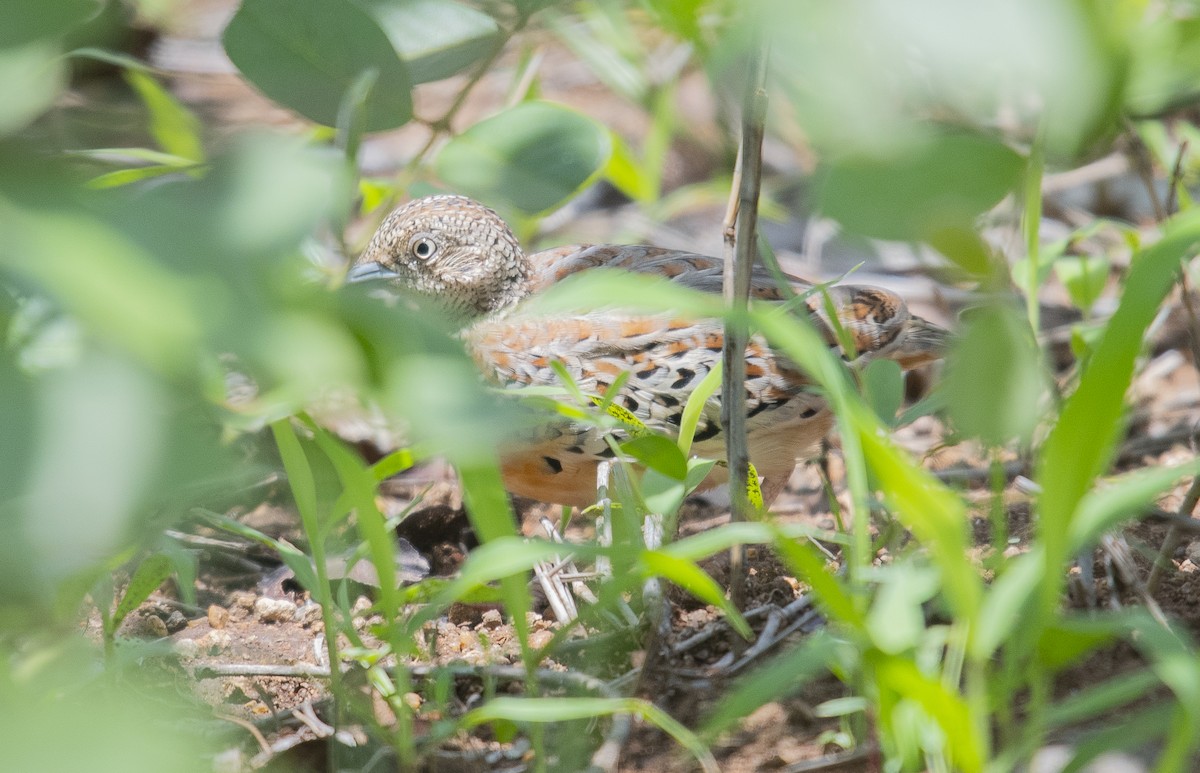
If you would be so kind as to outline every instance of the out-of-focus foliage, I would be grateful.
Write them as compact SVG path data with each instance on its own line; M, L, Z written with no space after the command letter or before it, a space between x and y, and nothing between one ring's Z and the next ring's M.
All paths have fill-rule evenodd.
M361 4L372 13L407 66L413 85L442 79L463 71L488 54L490 49L501 42L498 24L494 18L467 5L449 0L413 0L399 4L393 0L364 0Z
M1015 439L1028 441L1047 409L1049 375L1045 371L1041 356L1024 319L1008 306L994 305L978 309L966 320L946 369L945 378L949 414L958 429L994 447Z
M711 0L453 2L449 0L244 0L223 36L226 53L253 85L281 105L326 127L303 137L247 133L219 144L145 63L100 48L120 39L128 8L115 0L7 0L0 29L0 642L0 747L21 769L73 769L109 759L113 770L181 770L201 755L177 733L143 733L144 706L95 686L93 671L54 682L52 665L92 662L53 639L91 593L107 633L169 565L153 557L163 529L198 507L221 511L277 459L253 447L270 424L315 556L329 539L361 540L376 566L389 566L387 524L372 499L378 479L410 462L413 453L368 467L299 414L341 389L381 406L426 453L444 453L459 465L467 506L486 545L455 584L425 592L435 603L405 619L400 591L381 593L382 637L393 654L410 652L414 627L495 578L531 664L524 570L560 548L519 542L495 464L495 443L517 419L511 403L486 396L444 319L423 300L330 289L345 257L328 257L360 192L367 208L420 189L453 188L521 216L525 231L601 175L642 204L660 200L672 142L695 131L677 110L684 76L702 70L722 102L738 102L750 45L771 48L771 141L820 163L812 183L821 212L855 234L930 244L992 296L965 324L947 369L945 398L955 430L998 448L1036 448L1038 536L1023 557L992 556L990 586L966 553L968 502L901 454L882 430L896 416L897 373L877 367L861 375L873 412L812 332L766 310L754 312L761 329L812 373L838 413L852 508L843 544L847 575L834 577L798 532L741 523L650 551L630 540L605 554L621 568L588 621L598 624L648 577L667 576L715 605L725 600L694 562L738 540L767 541L812 586L833 631L765 666L716 708L713 733L828 666L846 680L856 695L821 712L853 719L869 714L891 769L1012 769L1057 728L1085 723L1144 694L1100 683L1057 704L1050 701L1053 674L1119 637L1140 646L1149 665L1137 685L1166 684L1173 695L1149 707L1125 707L1163 741L1162 770L1184 769L1197 744L1199 673L1190 641L1133 615L1080 620L1060 609L1066 560L1195 468L1101 480L1109 471L1142 338L1182 259L1191 258L1200 235L1187 191L1178 192L1179 216L1129 245L1137 250L1113 321L1095 320L1083 368L1056 406L1031 327L1007 299L1014 274L1035 310L1039 286L1057 276L1080 309L1091 310L1107 290L1107 256L1078 254L1072 241L1039 243L1041 172L1106 153L1131 117L1162 164L1177 149L1155 115L1196 99L1200 21L1194 3L1049 1ZM542 98L538 55L503 56L551 34L648 121L646 137L619 137L606 116L570 110ZM624 449L652 467L631 498L671 511L705 468L672 443L647 438ZM133 139L64 96L81 67L119 66L142 123ZM397 179L355 184L359 134L420 121L431 136ZM1013 272L979 234L978 219L1008 196L1021 197L1029 253ZM716 316L715 300L600 280L563 289L559 300L613 298ZM457 110L485 74L511 73L507 102L469 125ZM876 566L871 517L880 504L914 538L890 566ZM457 76L455 99L443 115L413 115L413 86ZM474 718L553 719L555 705L510 700ZM302 576L337 631L336 599L320 563ZM84 739L87 761L37 734L45 727ZM107 578L119 567L137 579L122 598ZM646 711L706 760L691 734ZM419 756L411 737L395 746L403 764ZM123 655L109 635L107 668L119 671ZM703 183L671 194L677 202L703 195ZM166 12L149 0L138 5L146 19ZM599 715L619 704L583 704Z
M760 24L772 49L780 92L793 101L797 115L818 145L831 151L894 157L929 135L931 121L1004 130L1031 139L1039 133L1056 153L1073 156L1114 132L1129 69L1130 49L1145 7L1137 3L1098 4L1068 0L1046 3L1029 0L1001 3L920 0L900 5L874 0L858 0L835 4L765 0L756 4L753 24Z
M609 151L607 135L589 118L548 102L526 102L478 123L449 142L438 155L437 170L442 179L458 190L481 199L506 201L522 213L532 215L559 207L606 163Z
M350 0L253 0L243 3L224 32L225 50L241 71L269 97L292 107L317 122L335 126L344 97L362 73L371 72L375 76L367 100L365 130L373 131L400 126L412 117L411 82L407 67L378 23L361 6Z

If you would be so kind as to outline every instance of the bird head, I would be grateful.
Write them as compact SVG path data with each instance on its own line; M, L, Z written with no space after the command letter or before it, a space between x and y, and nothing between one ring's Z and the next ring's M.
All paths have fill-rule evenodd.
M512 306L528 294L529 263L518 241L505 221L494 211L468 198L454 195L436 195L415 200L400 207L389 214L347 276L349 282L380 281L435 298L453 313L469 318L481 317Z

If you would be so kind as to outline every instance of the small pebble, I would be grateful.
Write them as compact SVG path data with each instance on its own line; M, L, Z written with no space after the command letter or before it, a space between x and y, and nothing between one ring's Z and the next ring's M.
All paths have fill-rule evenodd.
M197 644L209 654L214 655L230 646L232 642L232 637L228 632L221 630L212 630L197 640Z
M188 619L178 610L174 610L168 616L165 622L167 630L171 633L175 633L182 630L188 626Z
M224 629L229 621L230 615L228 610L218 605L210 605L207 610L207 617L209 624L212 629Z
M297 608L295 603L282 599L273 599L265 597L259 597L254 604L254 610L257 617L263 623L277 623L288 622L296 619Z
M297 619L305 626L310 626L322 620L322 611L320 605L313 601L309 601L300 607L296 615Z
M169 633L166 623L161 618L156 615L148 615L142 619L141 631L145 636L153 638L161 638L166 637Z

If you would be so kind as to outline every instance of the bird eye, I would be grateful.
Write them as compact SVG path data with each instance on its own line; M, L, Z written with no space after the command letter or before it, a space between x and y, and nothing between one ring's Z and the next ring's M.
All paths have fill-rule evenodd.
M429 260L436 253L436 243L430 238L426 236L419 236L412 241L410 249L413 255L417 258L423 261Z

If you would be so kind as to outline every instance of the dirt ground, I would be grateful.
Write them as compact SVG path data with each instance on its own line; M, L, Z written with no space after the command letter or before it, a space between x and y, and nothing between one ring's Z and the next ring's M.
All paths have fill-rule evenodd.
M124 635L170 640L179 656L181 682L256 740L230 750L216 765L221 771L285 765L294 770L320 770L328 735L325 678L310 675L326 668L321 610L278 571L275 557L201 526L191 526L181 537L201 555L197 606L186 605L174 589L163 589L127 621ZM1185 493L1181 488L1159 502L1161 512L1118 534L1092 557L1094 584L1075 583L1071 604L1151 605L1200 637L1200 530L1187 512L1175 519ZM187 4L169 32L152 43L150 58L170 73L170 87L210 123L217 140L249 125L302 126L295 118L247 88L221 54L216 37L234 4L228 0L200 0ZM813 706L846 693L838 681L825 677L790 698L760 708L713 749L723 771L877 770L879 763L869 746L845 753L839 721L816 717ZM1182 312L1176 313L1157 331L1157 346L1136 384L1133 427L1120 462L1123 469L1168 464L1192 458L1200 386L1187 344ZM652 672L642 675L639 690L687 725L700 718L738 670L727 630L715 610L673 592L670 631ZM385 513L399 512L421 498L406 537L434 574L454 572L471 542L451 472L437 464L412 471L384 486ZM492 605L462 605L426 630L427 665L506 666L519 662L515 633ZM899 442L978 505L972 520L982 560L989 545L987 469L981 453L961 445L941 447L945 429L935 418L924 418L897 433ZM766 550L751 550L746 608L760 610L751 620L758 634L796 623L796 629L756 655L758 661L793 643L821 622L803 609L804 587ZM624 134L637 137L645 117L595 84L579 64L551 45L543 93L597 114ZM912 270L918 262L883 250L865 271L886 274L922 314L951 325L957 307L955 294ZM481 734L450 741L428 770L518 770L527 747ZM800 522L829 531L838 528L814 465L800 467L773 510L782 523ZM694 765L664 733L635 724L619 758L621 771L692 770ZM229 514L271 536L300 542L299 523L281 483L263 494L261 505ZM646 229L645 240L710 253L719 247L718 212ZM369 173L384 174L398 166L425 139L419 126L368 138L362 162ZM1005 496L1011 550L1021 550L1031 535L1028 500L1019 477L1030 472L1014 459ZM1141 665L1136 652L1119 646L1064 676L1057 688L1064 693L1088 684L1089 674L1111 675ZM693 151L716 139L701 133L671 161L667 187L710 175L711 154ZM687 504L680 530L685 535L728 521L728 508L719 502L696 500ZM1183 535L1156 592L1144 591L1154 557L1173 522ZM614 677L648 656L635 641L605 644L615 654L604 677ZM603 209L575 213L571 233L604 232L622 213ZM463 115L464 124L491 109L504 92L501 73L494 88L483 85ZM456 80L419 89L417 113L428 114L454 94ZM539 517L559 518L557 509L520 501L525 533L540 533ZM456 706L471 706L483 690L481 681L466 677L454 686ZM786 266L814 278L839 268L808 259ZM595 653L580 644L547 668L564 668ZM556 626L541 609L532 629L539 642L548 640ZM707 112L700 85L684 90L688 109ZM704 567L722 583L728 570L721 556ZM1050 302L1045 316L1070 321L1067 305ZM829 465L836 491L840 476L835 438ZM586 539L590 524L575 523L566 538ZM365 609L370 586L352 586L363 595L355 608ZM418 714L418 734L437 719ZM387 722L388 707L375 705L377 719ZM365 634L368 619L355 621Z
M294 744L317 743L329 730L312 713L325 717L326 682L305 672L326 667L320 609L290 581L281 581L270 557L233 542L204 551L197 589L201 609L187 609L169 589L149 601L126 623L126 635L161 636L167 628L183 669L180 678L231 721L254 724L262 734L262 751L240 751L239 763L252 769ZM847 693L837 680L826 676L787 699L762 706L713 748L723 772L880 769L869 748L847 753L838 744L844 730L835 719L818 719L812 707ZM1152 596L1145 594L1145 581L1184 492L1179 489L1160 503L1164 517L1147 519L1121 533L1093 556L1094 602L1078 583L1073 588L1072 605L1151 605L1200 636L1200 542L1185 538L1174 554L1173 566ZM697 723L740 671L733 663L732 638L718 611L680 592L671 592L671 629L661 651L670 653L639 679L638 690L685 724ZM452 571L471 539L454 483L439 469L416 471L385 486L388 507L401 509L420 497L414 547L443 572ZM458 605L447 619L427 627L424 665L508 666L520 662L515 632L492 604ZM746 609L772 612L798 628L747 660L756 664L820 626L820 618L795 609L806 588L765 549L749 550ZM652 727L636 725L623 748L619 771L691 771L695 766L668 737ZM789 489L772 510L782 523L801 522L825 531L837 528L813 465L798 470ZM525 747L503 745L485 736L448 743L442 766L457 758L464 767L432 767L428 769L511 770ZM1057 689L1063 695L1088 685L1098 673L1108 677L1144 665L1136 651L1122 645L1101 652L1060 679ZM612 678L647 657L637 642L626 642L596 659L583 647L547 668L579 668L599 677ZM298 517L286 507L284 488L254 510L232 515L269 535L300 541ZM1020 550L1032 534L1027 498L1011 484L1006 492L1011 549ZM684 536L728 521L728 507L697 499L686 504L680 530ZM981 557L991 549L983 474L967 486L980 503L972 521ZM1130 465L1175 463L1192 452L1164 437L1167 448L1131 457ZM538 533L540 517L557 518L556 508L519 501L526 533ZM926 418L907 443L918 455L939 430L935 420ZM544 603L533 625L535 643L544 643L558 626ZM720 583L727 581L727 558L719 554L703 566ZM459 688L461 706L478 698L479 682L467 678ZM987 469L956 462L946 469L949 478ZM567 539L587 539L590 523L573 523ZM764 633L770 614L749 617L757 635ZM369 586L351 586L363 591L354 608L365 609L369 603ZM197 527L192 533L224 541L229 538ZM1145 770L1140 761L1121 760L1132 767L1095 770ZM370 618L358 618L355 625L364 636ZM387 721L387 707L376 706L378 720ZM938 453L928 457L928 466L939 470Z

